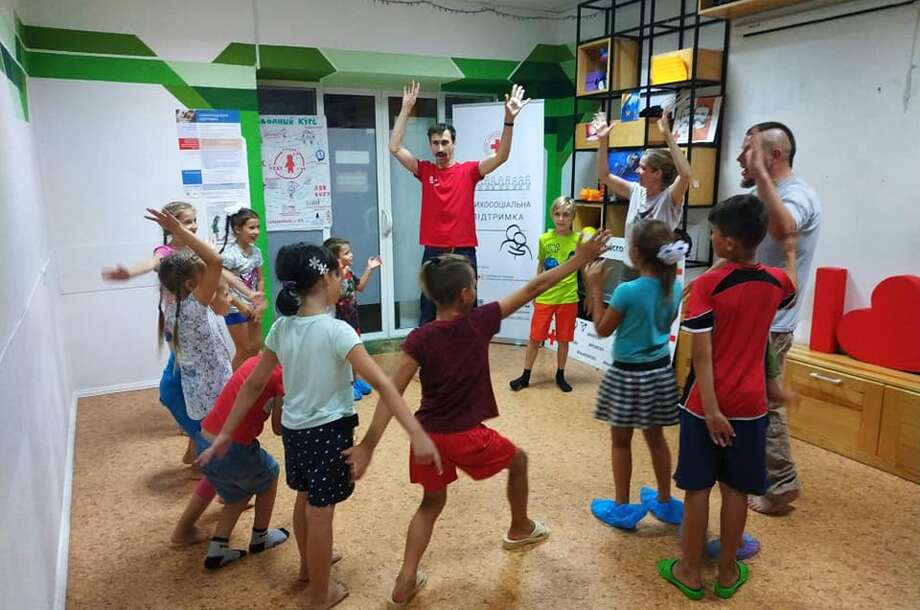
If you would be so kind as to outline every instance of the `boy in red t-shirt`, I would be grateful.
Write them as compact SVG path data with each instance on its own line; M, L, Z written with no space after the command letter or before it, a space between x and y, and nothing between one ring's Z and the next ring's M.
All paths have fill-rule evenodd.
M500 434L484 425L482 421L499 416L489 371L489 345L492 337L499 331L502 319L603 253L608 234L603 230L590 240L579 244L573 256L555 268L539 275L522 288L500 300L476 308L476 280L472 267L464 257L450 254L434 257L423 266L420 277L424 292L438 306L435 320L412 331L404 343L401 363L392 380L401 393L418 370L422 388L422 402L415 416L437 446L444 468L439 472L434 466L418 464L410 457L410 480L424 488L422 501L409 526L404 561L388 603L397 606L405 605L425 584L427 577L417 569L431 536L434 525L446 502L448 485L457 479L458 467L475 480L487 479L507 468L509 472L508 495L512 517L510 526L503 538L503 548L511 550L542 542L549 536L549 528L527 516L528 482L526 453ZM347 451L356 479L362 475L390 417L388 410L378 405L371 425L361 444Z
M680 413L679 457L674 477L678 487L686 491L682 541L682 559L661 559L656 566L659 574L692 600L703 599L700 568L708 520L710 490L718 481L722 498L719 568L714 590L718 597L729 599L749 577L749 568L735 557L741 543L748 508L747 494L762 495L767 488L766 451L767 410L764 359L772 320L777 310L790 307L795 301L795 287L783 270L753 263L755 250L767 232L767 212L762 202L753 195L737 195L718 204L709 214L714 252L728 263L701 276L694 282L682 328L693 333L692 364L688 397Z
M282 369L279 364L274 370L264 390L232 434L233 442L224 457L215 457L201 467L203 473L225 503L210 541L204 563L206 569L217 569L248 554L245 550L230 549L229 537L241 513L246 507L251 496L256 495L254 520L249 552L258 553L283 543L290 536L284 528L268 529L276 493L279 466L272 456L261 447L257 438L262 431L264 422L271 412L273 431L280 436L281 401L284 395L282 380ZM203 421L196 440L199 455L208 448L222 429L241 388L260 360L258 355L249 358L235 371L217 398L213 408Z

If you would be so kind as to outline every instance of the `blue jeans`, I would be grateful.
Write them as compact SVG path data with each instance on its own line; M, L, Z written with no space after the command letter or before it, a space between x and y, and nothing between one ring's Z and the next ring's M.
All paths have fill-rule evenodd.
M478 271L475 247L441 248L437 248L425 246L422 261L422 266L429 260L443 254L450 253L461 255L468 259L478 278ZM436 318L436 305L426 297L423 292L420 297L420 314L419 327Z

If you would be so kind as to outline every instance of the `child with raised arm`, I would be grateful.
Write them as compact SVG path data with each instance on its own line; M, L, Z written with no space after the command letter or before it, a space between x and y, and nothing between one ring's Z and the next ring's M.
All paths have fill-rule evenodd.
M570 393L573 389L565 378L565 368L567 361L569 343L573 340L578 307L578 296L577 273L574 272L539 296L534 301L529 341L527 346L523 374L509 383L511 390L518 391L529 386L531 371L542 343L548 338L550 324L554 318L557 344L557 367L555 382L561 391ZM554 228L540 235L537 274L553 269L573 255L581 234L574 232L572 226L576 207L570 197L560 196L553 201L551 212Z
M230 445L233 432L264 388L277 364L282 363L285 394L281 423L288 486L297 491L293 522L301 558L301 579L309 579L309 609L326 609L340 602L349 594L343 585L330 579L335 505L349 498L355 488L350 469L343 452L353 445L353 430L357 424L351 388L353 366L380 394L385 409L393 414L409 434L416 460L440 473L440 459L433 443L411 413L394 386L364 348L358 335L347 323L329 316L326 311L340 299L341 283L338 261L328 248L299 243L283 247L278 253L275 269L282 286L276 304L282 316L276 320L266 338L259 363L243 385L223 426L210 447L199 456L199 463L205 465L215 456L222 456Z
M611 426L611 454L615 499L594 499L591 505L592 514L607 525L632 531L649 510L660 520L672 524L680 524L684 505L671 495L671 455L662 427L677 424L679 402L669 350L670 328L679 310L681 290L676 278L677 264L687 252L687 243L675 240L673 231L662 221L650 220L637 223L631 227L630 256L640 274L637 279L617 285L606 310L602 298L602 263L592 264L584 273L588 298L591 302L594 325L598 336L605 337L617 332L613 348L613 366L606 372L599 388L594 416ZM630 487L632 472L631 441L635 428L641 429L649 449L657 484L656 489L643 487L640 494L641 503L630 503Z
M629 237L632 224L642 220L661 220L673 231L680 224L684 197L689 188L692 176L691 166L673 138L666 110L658 120L658 126L666 140L669 150L647 149L641 157L638 170L639 183L633 183L610 173L608 162L609 136L614 127L607 124L605 112L598 112L595 116L593 123L598 135L599 145L596 161L597 178L618 197L629 201L625 224L626 249L623 260L625 266L623 281L629 281L639 276L629 255Z
M767 412L764 359L771 323L777 309L789 308L795 301L795 288L783 270L753 263L755 250L767 232L767 213L763 203L753 195L738 195L719 203L708 216L713 228L712 243L715 253L727 263L700 276L694 283L682 328L693 334L692 358L693 368L688 397L681 410L678 465L674 477L677 486L685 491L685 503L681 559L662 559L657 564L658 573L690 599L702 599L701 563L709 515L709 493L718 481L722 497L718 576L714 588L716 596L729 599L749 578L749 567L736 559L746 521L748 494L761 495L767 487L767 459L766 452Z
M424 487L422 500L409 526L403 564L388 600L389 607L403 607L426 584L426 576L418 568L431 537L434 525L446 503L448 485L457 479L458 468L475 480L486 479L508 469L507 493L511 511L511 523L502 540L502 546L509 551L545 541L550 533L546 526L528 516L528 489L527 454L502 435L484 425L482 421L499 416L489 371L489 348L491 339L500 329L501 321L531 300L604 252L608 232L601 231L588 241L579 243L574 256L558 266L539 275L520 289L498 301L477 307L476 278L472 267L463 256L446 254L435 257L424 264L420 273L421 288L437 306L436 320L412 331L402 346L402 359L393 380L401 393L418 370L422 388L422 402L416 416L437 446L443 462L443 473L410 457L410 481ZM361 476L389 420L389 414L378 405L372 424L360 445L348 452L357 478Z
M336 318L347 322L360 336L361 332L358 313L357 293L363 292L367 285L373 272L380 267L382 263L379 256L373 256L368 259L367 267L362 275L356 281L352 268L354 256L350 243L342 238L332 237L325 240L323 245L331 250L338 260L342 277L342 289L340 298L337 302L335 308ZM355 400L361 400L363 396L371 393L371 387L363 380L356 377L353 384L353 396Z

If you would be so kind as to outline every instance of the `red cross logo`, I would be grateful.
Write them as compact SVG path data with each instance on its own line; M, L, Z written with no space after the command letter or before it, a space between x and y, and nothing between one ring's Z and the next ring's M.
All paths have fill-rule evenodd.
M500 144L500 139L496 138L492 142L489 147L493 152L493 153L497 154Z

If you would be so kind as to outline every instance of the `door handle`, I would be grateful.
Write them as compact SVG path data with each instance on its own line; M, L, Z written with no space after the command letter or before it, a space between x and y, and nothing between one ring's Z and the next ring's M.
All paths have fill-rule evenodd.
M392 231L393 226L392 221L389 214L386 210L382 209L380 210L381 222L381 233L383 237L389 237Z
M830 383L834 385L839 385L843 382L841 379L837 379L821 375L815 372L813 372L808 375L813 379Z

